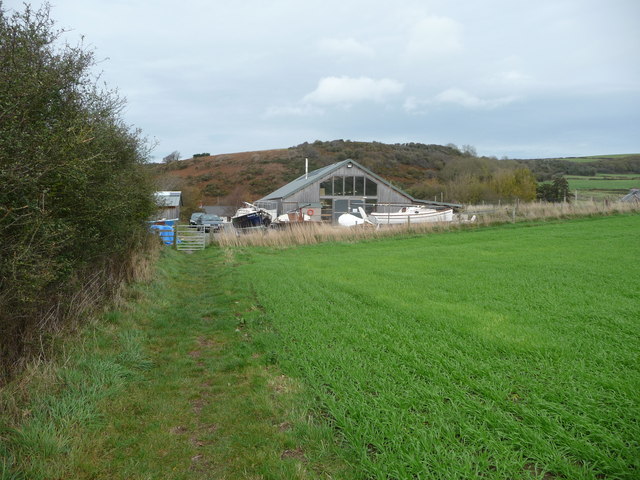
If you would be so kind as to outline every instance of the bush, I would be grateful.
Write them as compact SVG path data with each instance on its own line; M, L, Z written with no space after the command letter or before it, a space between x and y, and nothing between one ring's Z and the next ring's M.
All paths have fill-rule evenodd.
M154 210L152 183L141 168L149 153L139 131L132 130L118 118L124 103L112 92L99 89L89 71L95 65L93 53L80 46L56 47L62 32L55 30L47 6L35 12L26 4L24 11L9 15L0 9L0 204L0 379L32 353L41 353L37 346L50 331L63 325L72 310L77 310L77 291L82 286L100 284L103 288L92 288L92 299L102 298L109 282L104 278L108 270L112 278L126 275L128 258L144 244L145 221Z

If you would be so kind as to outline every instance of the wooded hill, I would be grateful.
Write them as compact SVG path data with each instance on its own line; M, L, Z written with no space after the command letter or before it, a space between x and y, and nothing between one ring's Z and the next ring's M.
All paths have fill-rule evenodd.
M308 158L310 171L344 159L351 158L417 198L428 199L437 197L446 201L466 203L484 201L508 200L516 197L526 201L534 199L537 182L551 179L556 174L587 174L598 171L640 172L640 155L604 158L578 162L566 159L512 160L476 156L474 147L466 146L459 148L454 145L428 145L417 143L389 144L343 140L305 142L291 148L217 155L197 154L192 158L151 165L160 189L180 189L185 192L187 204L201 201L206 204L236 205L243 201L255 200L304 174L305 158Z

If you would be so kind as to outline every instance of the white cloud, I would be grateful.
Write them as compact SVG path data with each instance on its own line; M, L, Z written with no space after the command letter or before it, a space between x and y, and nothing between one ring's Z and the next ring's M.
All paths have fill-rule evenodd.
M439 57L456 53L461 52L463 48L463 28L460 23L448 17L434 16L428 16L420 20L413 26L409 40L406 47L406 56L411 59L422 58Z
M308 104L303 104L301 105L292 105L272 106L268 107L264 115L266 118L283 116L281 117L293 116L302 117L320 115L324 113L323 110L315 106Z
M404 85L396 80L384 78L382 79L374 79L366 77L353 78L352 77L327 77L320 80L316 89L304 97L303 101L308 103L329 105L330 104L340 104L349 105L355 103L372 101L375 102L382 102L391 96L396 95L402 92Z
M372 58L375 54L374 50L370 47L352 38L326 38L318 41L318 48L320 52L327 55L341 57L359 57Z
M494 108L513 102L516 98L511 96L487 99L483 99L469 93L461 89L455 88L450 88L435 96L435 101L438 103L448 103L457 104L467 108Z
M487 110L496 108L513 102L518 98L514 96L507 96L492 98L481 98L462 89L456 88L450 88L435 95L432 99L422 100L412 96L407 98L404 103L405 112L414 113L420 113L430 106L451 104L460 106L471 109L482 109Z
M526 74L516 70L510 70L495 73L489 78L489 82L495 84L508 87L520 88L533 86L535 82L534 78Z
M405 101L403 106L405 110L409 113L419 113L422 107L426 102L420 100L414 96L409 96Z
M511 146L552 142L562 136L566 146L552 145L557 152L576 149L582 134L595 154L607 151L638 151L639 137L632 129L640 123L640 63L632 60L640 56L638 21L640 10L639 0L591 1L586 9L584 0L541 0L533 2L458 0L398 0L394 2L328 0L260 2L213 2L205 0L185 0L177 10L170 0L158 0L150 10L146 0L55 0L52 13L58 27L71 29L63 38L74 46L84 34L88 47L96 47L97 71L104 71L102 79L129 99L124 119L161 143L160 158L175 149L185 153L201 151L240 151L297 144L317 138L353 138L404 141L475 143L480 130L496 145L506 145L498 152L509 155ZM9 0L8 8L22 9L22 2ZM404 102L404 109L378 107ZM519 102L517 112L508 111L509 102ZM181 25L189 25L189 34L176 33ZM46 0L32 0L34 9ZM361 107L344 114L349 105ZM466 109L475 115L460 114ZM554 118L553 130L547 123Z

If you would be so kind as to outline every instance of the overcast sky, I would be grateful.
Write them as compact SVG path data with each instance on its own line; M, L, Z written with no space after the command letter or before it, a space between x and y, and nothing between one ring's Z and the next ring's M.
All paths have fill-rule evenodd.
M213 154L290 147L307 141L339 139L391 143L410 142L473 145L479 154L522 158L640 152L640 0L395 0L391 2L336 0L52 0L52 17L58 26L70 29L65 38L74 46L84 34L85 44L95 49L105 81L128 100L124 119L158 143L153 153L157 162L176 149L183 159L204 151ZM4 9L22 9L22 0L4 0ZM36 8L43 2L31 1Z

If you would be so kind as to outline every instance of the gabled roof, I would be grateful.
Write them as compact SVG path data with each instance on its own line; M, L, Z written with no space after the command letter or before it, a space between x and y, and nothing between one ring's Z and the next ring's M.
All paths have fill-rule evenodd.
M155 191L156 204L161 207L177 207L182 205L181 191Z
M350 162L350 160L346 160L326 166L303 175L262 198L261 200L277 199L288 197L328 175L339 169L343 165ZM362 167L358 164L361 169ZM351 162L355 164L352 160Z
M318 169L301 176L262 198L261 200L272 200L286 198L307 187L315 182L324 178L346 165L350 163L385 185L406 197L416 203L423 203L435 205L440 205L460 207L461 205L442 202L428 201L416 199L360 164L350 158Z
M324 178L348 164L352 164L361 170L365 172L375 179L412 200L414 200L412 197L365 167L353 160L349 159L344 160L318 169L301 176L261 199L262 200L270 200L288 197L319 180Z

